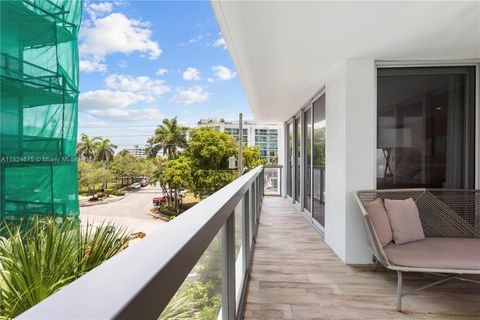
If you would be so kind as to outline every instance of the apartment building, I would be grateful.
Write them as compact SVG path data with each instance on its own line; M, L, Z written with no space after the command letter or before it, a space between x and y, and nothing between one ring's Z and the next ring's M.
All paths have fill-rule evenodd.
M247 144L247 146L252 146L257 145L260 149L260 155L267 160L268 163L276 163L278 160L278 150L279 146L278 141L278 127L276 124L258 123L256 121L244 120L243 127L243 142ZM238 141L239 137L239 121L229 121L219 118L200 119L197 124L199 126L213 126L219 130L227 132L233 135Z
M122 149L128 152L132 155L137 158L146 158L146 147L136 145L131 148L128 148Z

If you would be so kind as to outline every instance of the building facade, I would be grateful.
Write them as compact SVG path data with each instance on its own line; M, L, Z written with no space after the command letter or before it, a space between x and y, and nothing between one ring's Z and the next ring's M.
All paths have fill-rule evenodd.
M134 157L139 158L146 158L146 147L136 145L131 148L127 148L123 149L133 155Z
M260 155L270 163L276 163L278 160L278 125L275 124L259 123L252 121L245 120L243 124L243 142L249 146L258 146L260 150ZM211 126L221 131L227 132L234 136L239 141L239 121L228 121L218 118L210 118L208 119L202 119L198 121L197 126Z
M23 218L30 214L48 215L53 214L58 216L78 215L78 187L76 153L78 82L79 67L77 41L77 34L80 25L82 5L82 1L54 0L37 1L26 0L22 1L1 1L1 58L0 151L2 160L0 164L0 218L12 220Z

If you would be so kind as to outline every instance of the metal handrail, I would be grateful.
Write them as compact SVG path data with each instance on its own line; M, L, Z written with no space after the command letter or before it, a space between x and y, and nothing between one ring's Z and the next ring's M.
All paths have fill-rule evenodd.
M231 227L234 210L251 188L250 196L255 212L248 213L256 227L263 191L263 167L259 166L240 177L148 236L130 248L120 253L20 315L19 319L157 319L207 248L222 227L229 225L224 230L231 242L233 235L228 233ZM237 306L224 303L222 307L223 315L229 314L228 319L234 319L236 312L230 309L234 308L238 311ZM234 279L235 275L230 272L227 277ZM227 248L236 249L230 242ZM229 308L230 312L225 312L224 308ZM231 295L227 301L232 301ZM248 251L250 246L245 246Z

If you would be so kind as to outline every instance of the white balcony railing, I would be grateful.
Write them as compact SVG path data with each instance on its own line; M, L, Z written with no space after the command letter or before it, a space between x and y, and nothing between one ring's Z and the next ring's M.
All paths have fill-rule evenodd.
M246 286L249 276L252 253L264 190L264 168L259 166L229 184L167 224L109 260L20 315L17 319L158 319L171 300L185 281L194 280L195 275L192 271L197 263L215 239L219 240L220 251L221 303L219 318L226 319L236 319L241 317Z

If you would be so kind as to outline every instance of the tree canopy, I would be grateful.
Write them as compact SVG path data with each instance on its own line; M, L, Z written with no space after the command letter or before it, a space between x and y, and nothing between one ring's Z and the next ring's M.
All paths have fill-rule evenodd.
M155 142L165 146L175 146L179 149L165 150L168 159L160 165L153 175L154 180L171 189L176 189L188 187L195 195L203 198L223 187L237 177L237 170L228 168L228 159L233 156L238 157L238 144L235 138L230 134L209 126L189 130L189 139L183 140L183 133L180 141L174 141L173 131L180 132L187 132L177 125L175 118L171 120L165 119L162 124L155 132L155 136L148 140L151 144ZM266 161L260 157L259 146L244 146L243 151L244 166L248 170L262 164Z
M237 174L235 170L228 169L228 158L237 154L238 148L236 140L231 134L220 131L212 127L201 127L190 131L190 139L184 152L185 156L190 159L192 176L192 182L191 189L197 195L203 197L214 192L235 179Z
M187 128L178 125L176 116L171 119L165 118L155 131L155 135L148 140L149 146L147 150L148 157L155 157L160 149L170 159L176 159L179 149L185 148L187 141Z

